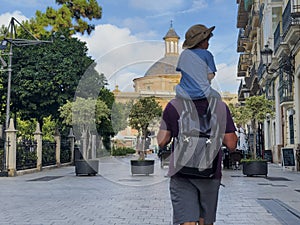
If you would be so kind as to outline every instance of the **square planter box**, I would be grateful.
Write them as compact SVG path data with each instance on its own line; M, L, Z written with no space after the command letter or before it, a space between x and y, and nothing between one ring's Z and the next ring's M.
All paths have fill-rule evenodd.
M83 160L75 160L75 170L76 176L81 175L96 175L98 172L99 165L99 161L97 160L87 160L81 159Z
M243 174L248 176L259 175L263 175L267 177L268 171L268 165L267 161L251 161L247 162L243 162Z
M155 160L131 160L131 171L132 175L137 174L142 174L146 175L153 174L154 172L154 164Z

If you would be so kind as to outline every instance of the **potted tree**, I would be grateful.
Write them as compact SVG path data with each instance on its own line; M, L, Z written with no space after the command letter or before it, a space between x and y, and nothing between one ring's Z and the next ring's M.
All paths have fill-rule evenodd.
M245 99L245 105L239 107L235 109L230 107L232 111L233 117L237 124L244 124L248 122L250 123L250 126L253 133L253 144L251 148L252 151L248 159L241 160L243 167L243 174L248 176L259 175L263 175L267 176L268 171L268 167L267 160L262 159L263 155L262 153L258 158L257 155L258 150L257 147L256 139L258 128L258 124L263 122L266 119L267 115L273 116L274 112L273 108L274 102L265 98L262 94L261 96L253 96Z
M129 116L129 125L134 129L138 130L139 134L137 140L137 151L139 158L131 161L131 171L132 175L137 174L144 174L148 175L154 173L154 164L155 160L145 159L145 146L148 133L149 133L148 128L151 123L157 122L162 113L162 108L157 101L156 103L155 97L148 97L140 98L132 107Z
M67 125L72 125L76 136L81 140L80 147L76 149L75 154L75 171L76 175L82 174L93 175L98 173L99 162L92 153L91 149L92 137L93 133L96 133L96 124L99 124L103 117L107 117L110 111L106 105L103 101L90 98L85 98L77 97L74 102L67 101L67 103L60 108L60 117L63 118L63 122Z

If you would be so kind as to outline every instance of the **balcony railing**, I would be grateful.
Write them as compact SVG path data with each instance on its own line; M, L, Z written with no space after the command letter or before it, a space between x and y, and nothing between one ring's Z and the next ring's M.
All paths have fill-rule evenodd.
M259 26L261 24L263 17L263 12L265 4L263 2L260 6L259 13Z
M250 55L249 53L244 53L246 54L240 54L238 65L238 75L239 77L244 76L246 76L246 73L250 64L251 64L251 60Z
M237 52L243 52L245 51L244 44L251 41L249 39L246 35L245 37L245 29L241 28L240 27L239 32L237 46Z
M266 69L265 68L265 67L261 61L260 63L257 70L257 78L259 82L263 77L263 75Z
M252 23L252 27L254 28L259 26L259 6L258 2L253 2L251 10L250 19L248 20L252 20L250 22Z
M292 8L292 12L291 13L293 18L300 17L300 1L298 0L293 0Z
M265 87L266 86L265 92L266 94L266 98L269 100L275 100L274 91L274 81L272 80L267 80Z
M250 71L250 78L249 76L250 79L249 80L251 85L255 84L254 83L254 81L257 77L256 74L255 63L254 63L251 68ZM250 87L251 91L254 87L252 86Z
M291 25L299 25L300 23L300 5L299 0L289 0L282 15L282 32L284 37L287 33Z
M293 101L293 83L292 79L290 75L285 73L282 71L280 71L279 85L278 90L279 94L280 102L281 103L292 101Z
M281 23L279 22L274 33L274 50L275 54L278 49L282 40L281 31Z

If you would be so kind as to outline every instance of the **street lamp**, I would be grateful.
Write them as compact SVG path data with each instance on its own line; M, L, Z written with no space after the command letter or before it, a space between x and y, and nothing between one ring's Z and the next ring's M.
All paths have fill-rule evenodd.
M12 66L13 46L21 46L38 45L44 43L51 43L54 41L43 41L38 39L29 31L18 21L13 17L12 17L9 24L7 31L4 36L4 38L1 42L0 44L0 48L1 54L7 48L9 43L9 53L7 54L2 54L4 55L8 55L8 62L7 64L0 54L0 59L2 66L3 67L7 67L7 69L1 69L1 71L7 71L8 73L7 93L6 106L6 113L5 130L7 130L9 125L10 115L10 106L11 86ZM28 39L21 39L16 37L16 26L15 22L16 23L28 34L33 38L32 40ZM3 169L5 174L7 173L6 156L8 143L5 143L4 147L3 162L4 162ZM6 142L6 137L5 140Z
M268 45L265 45L264 49L261 50L261 57L263 65L266 67L266 72L269 74L273 74L279 70L282 69L290 75L291 75L291 78L293 78L292 75L293 66L292 61L293 63L293 57L290 55L285 55L281 57L280 64L278 68L274 69L270 68L272 61L273 50L268 47Z
M267 73L269 73L269 70L268 69L271 64L272 60L272 56L273 52L272 49L269 48L268 45L265 45L265 47L262 51L261 49L261 54L263 65L267 66L266 67Z

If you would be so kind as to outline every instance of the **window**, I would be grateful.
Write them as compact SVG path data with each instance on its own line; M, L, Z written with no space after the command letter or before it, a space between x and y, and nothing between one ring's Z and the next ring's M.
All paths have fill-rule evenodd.
M289 119L289 132L290 140L290 144L294 144L294 126L293 115L290 115L288 119Z

